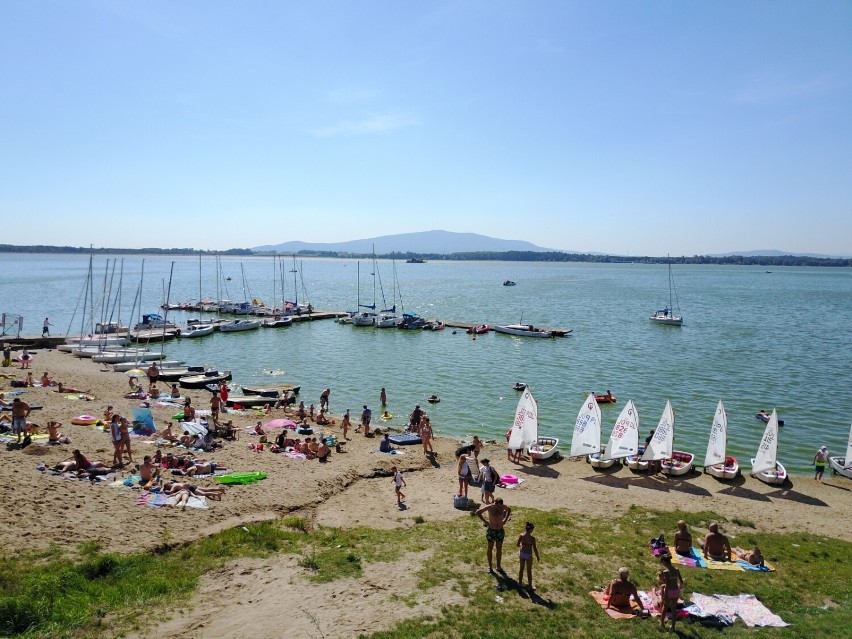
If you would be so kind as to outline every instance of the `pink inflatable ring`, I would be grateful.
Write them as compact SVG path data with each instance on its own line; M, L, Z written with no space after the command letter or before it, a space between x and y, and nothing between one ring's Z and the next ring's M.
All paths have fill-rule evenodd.
M508 474L500 477L500 482L506 484L517 484L519 481L517 477L513 475Z

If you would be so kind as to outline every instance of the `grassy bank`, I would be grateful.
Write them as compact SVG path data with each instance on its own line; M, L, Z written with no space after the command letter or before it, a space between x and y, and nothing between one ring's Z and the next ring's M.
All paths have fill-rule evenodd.
M482 526L473 517L442 524L420 523L414 530L310 529L305 520L292 516L276 523L238 527L185 546L170 547L166 538L159 552L119 555L102 553L94 544L83 544L73 557L56 549L41 553L6 553L0 561L0 634L25 637L115 636L152 618L152 612L178 596L185 601L203 575L241 557L268 557L280 553L297 554L304 573L306 598L310 596L310 583L360 576L363 566L374 561L392 562L403 553L429 551L417 574L400 574L399 579L416 579L420 591L451 581L458 593L458 603L436 610L429 618L409 619L372 636L389 639L419 637L565 637L659 637L655 622L610 620L586 593L609 582L618 566L627 566L640 589L651 589L659 566L648 550L648 539L663 532L670 538L680 517L696 528L705 528L710 521L727 521L712 513L661 513L635 508L619 519L588 519L560 512L516 511L509 526L504 563L510 574L497 590L497 581L485 574L485 542ZM804 534L769 535L754 533L747 522L737 521L735 544L746 548L758 543L778 573L743 573L682 568L686 593L723 594L751 593L792 626L760 631L762 637L810 637L836 633L835 628L852 628L852 568L847 561L852 543ZM515 541L525 519L535 522L542 562L534 566L538 594L532 598L513 589L517 568ZM691 637L719 637L718 631L683 623L678 630ZM405 618L405 609L417 596L397 598L392 616ZM723 633L726 637L754 636L740 621Z

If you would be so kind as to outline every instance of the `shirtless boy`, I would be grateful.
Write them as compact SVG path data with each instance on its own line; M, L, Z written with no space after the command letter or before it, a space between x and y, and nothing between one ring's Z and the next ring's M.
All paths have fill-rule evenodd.
M505 531L504 527L511 515L511 508L504 505L502 498L497 498L494 503L479 508L475 513L486 526L487 556L490 574L494 573L493 562L493 553L496 544L496 557L497 571L504 572L501 565L502 555L502 547L505 536ZM487 518L483 515L487 514Z

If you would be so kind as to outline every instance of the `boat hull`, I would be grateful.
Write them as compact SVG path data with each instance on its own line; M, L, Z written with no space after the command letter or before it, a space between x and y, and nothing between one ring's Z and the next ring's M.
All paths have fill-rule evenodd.
M847 468L847 462L845 457L830 457L830 467L833 474L838 475L838 474L848 478L852 479L852 466ZM849 464L852 464L852 460L850 460Z
M190 326L183 329L179 329L177 333L180 338L196 338L206 336L212 334L216 328L212 325L198 325L194 326Z
M658 314L650 316L650 321L656 324L674 326L682 326L683 321L682 317L678 316Z
M603 460L599 453L593 453L587 456L587 462L590 463L593 468L598 469L605 469L610 467L614 465L616 461L615 459L611 459Z
M255 395L247 395L243 396L230 397L226 402L226 406L231 407L237 405L245 407L251 407L264 406L268 404L275 404L277 398L271 397L267 397Z
M787 478L786 470L780 462L776 462L776 470L774 471L770 470L761 472L756 474L751 472L752 476L770 485L779 485L784 483ZM754 464L754 458L750 461Z
M291 393L296 396L300 391L300 385L286 384L282 384L280 385L266 387L242 386L242 390L245 395L255 395L270 398L276 398L281 396L286 393Z
M528 454L533 461L539 461L549 459L554 457L558 458L559 454L558 450L559 438L542 436L537 438L536 444L528 447Z
M148 352L134 351L124 353L105 353L93 356L92 360L97 363L107 363L111 364L129 362L134 362L141 359L150 360L160 360L166 357L165 353Z
M695 456L691 453L680 451L673 451L672 458L661 461L661 472L668 475L677 476L689 473L692 469L692 464Z
M648 470L649 462L641 459L641 455L644 450L640 448L639 453L635 455L628 456L625 460L627 467L631 470L639 472L644 472Z
M705 473L722 480L732 480L741 474L738 461L735 457L727 456L724 463L711 465L704 468Z
M228 381L232 379L231 371L212 371L202 375L182 377L177 380L181 388L200 389L205 388L207 384L213 383L217 383L221 381Z
M261 324L260 321L252 320L235 320L231 323L227 324L223 324L218 328L222 332L238 332L259 329Z
M545 338L554 337L552 332L536 328L531 325L526 325L518 324L516 325L495 325L492 329L496 332L518 336Z
M293 322L292 317L285 317L287 318L271 319L267 319L262 321L261 325L265 328L275 328L291 326Z

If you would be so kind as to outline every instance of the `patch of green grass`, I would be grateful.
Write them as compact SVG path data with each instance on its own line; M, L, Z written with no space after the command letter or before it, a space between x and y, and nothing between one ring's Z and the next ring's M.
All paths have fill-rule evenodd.
M685 519L692 529L705 529L710 522L726 520L711 512L661 512L632 507L621 517L590 518L561 511L514 510L504 545L505 590L496 591L494 578L486 574L485 535L481 523L473 517L438 523L421 522L416 529L379 530L318 528L312 531L303 518L290 516L278 522L238 527L180 547L161 546L157 552L123 555L102 552L96 543L81 544L75 557L54 547L38 553L0 556L0 635L31 638L116 634L144 623L143 611L178 596L184 599L197 587L199 577L236 558L272 556L281 553L303 553L299 565L308 570L307 580L321 582L361 575L365 566L376 561L392 562L410 552L422 556L418 569L398 578L416 581L416 592L394 599L399 605L416 606L424 591L451 586L457 595L454 604L431 610L429 616L405 619L391 629L371 635L380 639L436 638L495 639L532 635L538 639L571 635L573 639L660 636L653 622L610 620L587 594L608 582L620 566L627 566L640 589L651 589L659 566L648 549L648 541L663 532L670 541L679 519ZM852 627L852 565L848 560L852 544L809 534L768 535L759 532L734 519L730 523L749 530L737 531L736 546L759 545L778 573L742 573L682 568L686 593L725 594L752 593L792 626L786 629L760 631L767 638L824 636L837 628ZM518 566L515 542L525 521L533 521L542 561L533 567L539 597L533 598L514 589ZM719 638L718 631L684 623L679 629L689 638ZM724 631L725 639L753 639L753 632L739 623Z
M743 519L736 517L731 520L731 524L732 523L745 528L755 528L755 524L751 520Z

